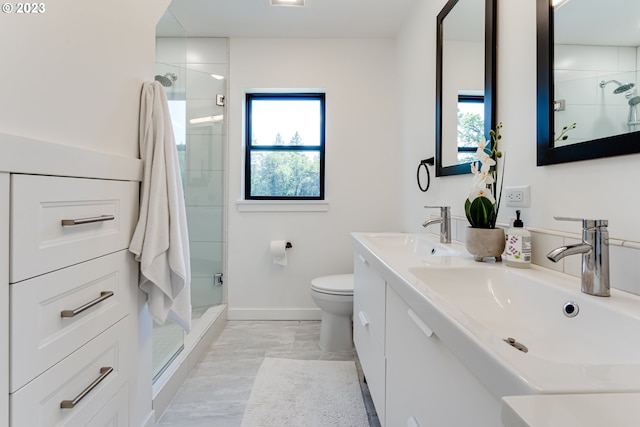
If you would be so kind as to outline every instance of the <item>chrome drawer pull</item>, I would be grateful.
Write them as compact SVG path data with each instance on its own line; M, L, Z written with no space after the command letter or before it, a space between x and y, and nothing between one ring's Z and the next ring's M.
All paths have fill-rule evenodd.
M100 215L102 216L88 218L72 219L65 219L61 220L62 226L72 226L85 224L106 221L115 220L115 215Z
M68 409L73 408L88 394L113 371L113 367L101 367L100 370L100 376L95 380L79 394L72 400L63 400L60 404L60 408Z
M71 310L65 310L61 311L61 317L67 318L75 316L90 308L111 297L114 295L114 291L102 291L99 297L75 309Z

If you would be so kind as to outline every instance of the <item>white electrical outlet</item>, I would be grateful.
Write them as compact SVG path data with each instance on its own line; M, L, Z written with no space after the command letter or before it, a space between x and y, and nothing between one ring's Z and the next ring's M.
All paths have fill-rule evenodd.
M530 207L530 188L527 184L526 186L515 186L505 187L503 196L506 201L506 206L515 207Z

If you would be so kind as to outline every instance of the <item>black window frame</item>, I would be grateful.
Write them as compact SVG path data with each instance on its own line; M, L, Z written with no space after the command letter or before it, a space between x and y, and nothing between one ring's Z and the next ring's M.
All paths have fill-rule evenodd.
M325 144L326 100L325 93L307 93L293 92L291 93L245 93L245 102L245 175L244 196L245 200L325 200ZM257 100L293 100L291 99L306 100L316 100L320 101L321 116L320 131L320 141L319 146L291 145L252 145L252 101ZM251 155L253 151L306 151L319 152L319 196L257 196L251 194Z

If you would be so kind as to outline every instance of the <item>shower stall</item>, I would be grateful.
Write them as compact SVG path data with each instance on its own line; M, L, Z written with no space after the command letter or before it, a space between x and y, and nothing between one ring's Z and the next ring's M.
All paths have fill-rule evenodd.
M154 385L175 361L185 357L184 353L190 351L190 345L199 340L223 309L226 296L223 289L225 264L224 259L225 238L224 231L224 188L226 141L224 99L226 95L227 69L227 40L217 38L187 38L184 30L168 10L158 24L156 31L156 80L164 86L169 105L184 188L191 259L191 276L192 332L186 335L178 325L168 321L163 325L154 324L152 341Z
M628 105L627 124L629 132L637 130L637 126L640 125L640 120L639 122L637 107L640 102L640 97L637 93L637 88L635 88L635 83L623 83L614 79L606 81L602 80L599 85L603 89L608 85L612 83L618 86L613 90L613 94L619 95L623 93Z

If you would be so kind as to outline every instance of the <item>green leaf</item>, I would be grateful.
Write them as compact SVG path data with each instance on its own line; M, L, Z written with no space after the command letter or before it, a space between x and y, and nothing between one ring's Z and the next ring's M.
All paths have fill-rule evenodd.
M470 224L475 228L493 228L496 217L495 206L487 197L478 197L471 202L467 199L465 203L465 213Z

